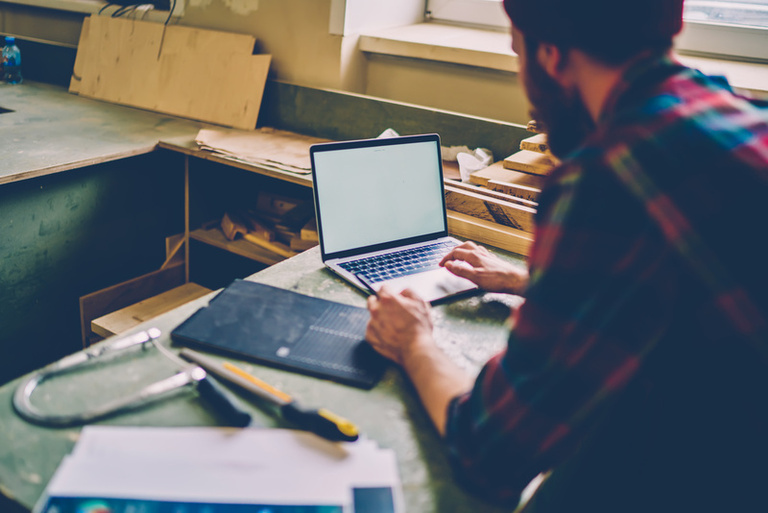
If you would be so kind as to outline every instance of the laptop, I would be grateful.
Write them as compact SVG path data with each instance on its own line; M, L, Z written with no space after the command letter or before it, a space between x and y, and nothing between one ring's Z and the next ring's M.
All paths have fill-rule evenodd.
M433 303L447 298L478 290L472 282L454 275L438 264L442 257L460 241L448 235L440 140L437 134L418 135L314 144L310 150L316 216L322 260L326 267L357 287L369 293L376 293L385 283L397 291L410 288L425 300Z

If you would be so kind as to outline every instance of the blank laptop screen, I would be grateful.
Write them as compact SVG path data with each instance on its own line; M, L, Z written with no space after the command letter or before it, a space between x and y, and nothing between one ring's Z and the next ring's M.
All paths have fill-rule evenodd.
M413 142L337 149L330 151L318 151L313 154L314 174L318 212L324 251L328 254L431 234L438 234L445 231L443 187L438 138L431 140L418 140Z

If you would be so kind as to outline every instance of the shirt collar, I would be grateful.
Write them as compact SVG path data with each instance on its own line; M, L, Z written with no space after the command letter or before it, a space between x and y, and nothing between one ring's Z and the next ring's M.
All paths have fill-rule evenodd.
M615 115L622 105L631 101L648 88L658 85L660 81L683 67L680 63L673 58L670 52L659 53L649 51L639 55L630 62L620 79L608 95L604 104L597 122L598 127L603 125Z

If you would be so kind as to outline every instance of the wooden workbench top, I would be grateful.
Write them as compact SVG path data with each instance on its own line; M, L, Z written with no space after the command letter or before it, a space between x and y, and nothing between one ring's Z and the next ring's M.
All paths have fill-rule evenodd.
M454 481L443 445L411 386L398 368L390 366L381 381L370 391L236 359L237 364L309 405L326 408L354 421L366 436L395 451L406 502L406 511L428 513L455 511L498 513L506 510L493 507L467 494ZM12 410L11 398L22 377L0 387L0 447L7 447L5 458L0 459L0 488L5 495L29 509L36 502L61 460L72 448L79 435L80 428L50 428L29 424ZM441 347L451 359L471 372L477 372L486 360L505 346L507 337L506 319L511 306L518 304L521 298L499 294L485 294L448 303L433 309L435 328ZM101 402L105 399L168 376L175 367L156 351L127 354L115 362L63 377L53 387L39 393L35 398L38 407L73 412ZM365 306L365 295L324 268L320 258L319 249L315 248L250 276L249 280L360 307ZM180 394L152 406L103 420L99 424L127 426L201 426L216 424L217 419L199 403L196 394ZM155 327L163 331L160 342L178 350L169 338L170 331L209 301L211 294L179 307L131 331ZM263 427L291 427L283 421L244 397L242 401Z
M18 181L151 152L161 138L194 137L200 128L210 125L166 115L89 99L69 94L64 88L32 82L16 85L0 84L0 169L0 184Z

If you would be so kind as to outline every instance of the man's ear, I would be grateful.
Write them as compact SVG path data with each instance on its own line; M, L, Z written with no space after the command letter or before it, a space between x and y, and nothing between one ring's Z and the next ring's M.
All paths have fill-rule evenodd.
M538 45L536 56L539 64L550 77L562 85L566 85L567 77L567 57L561 48L553 44L543 42Z

